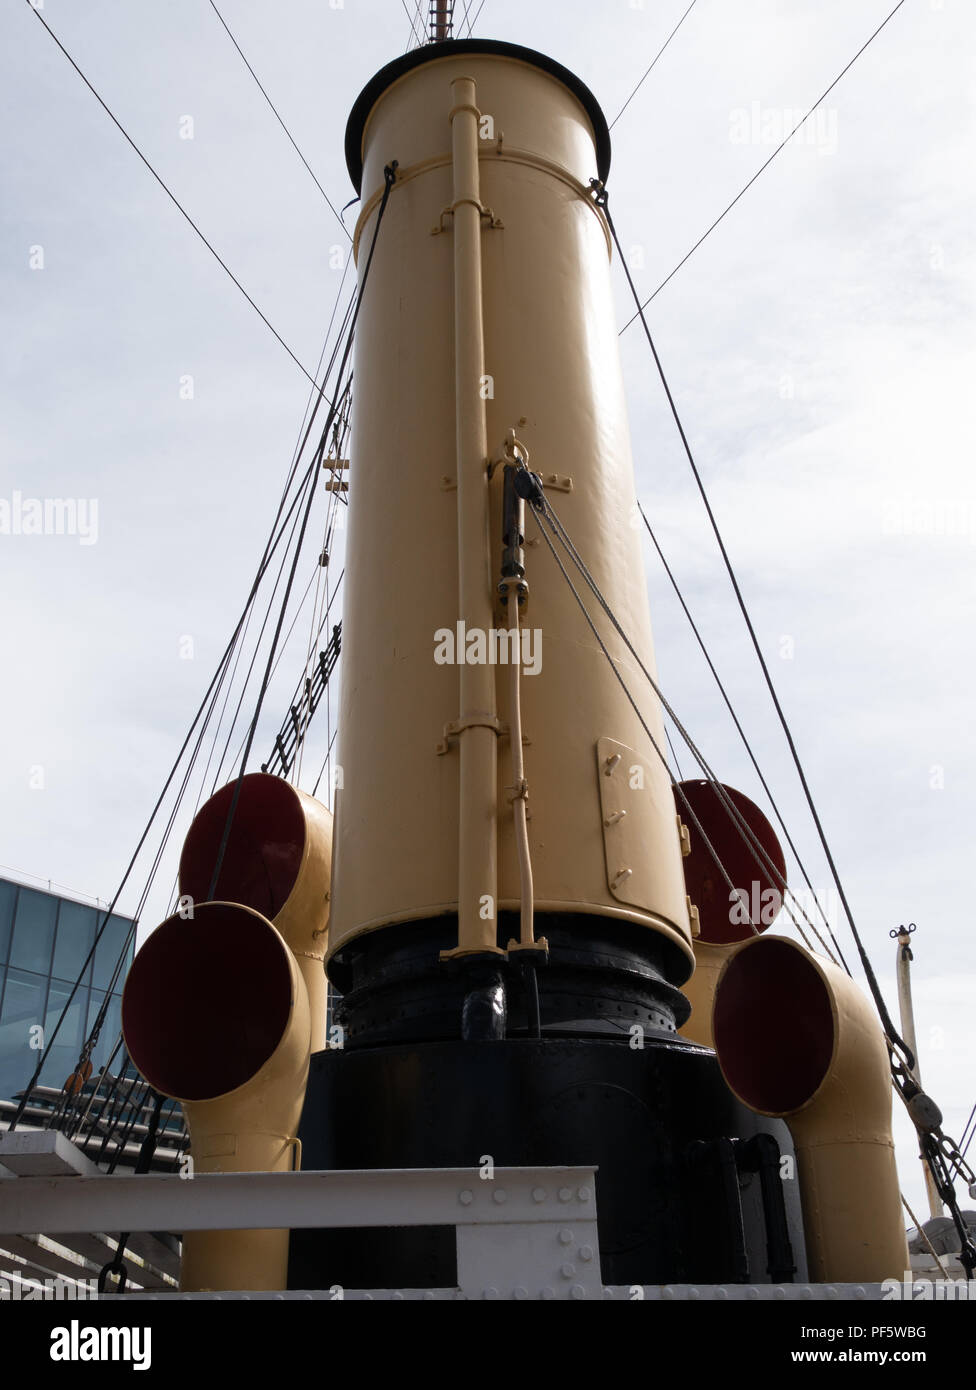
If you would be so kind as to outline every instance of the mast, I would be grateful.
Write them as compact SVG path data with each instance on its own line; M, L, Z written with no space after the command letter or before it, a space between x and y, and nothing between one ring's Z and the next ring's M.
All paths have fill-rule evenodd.
M448 41L453 35L453 17L454 5L453 0L430 0L429 9L429 23L428 30L431 43Z
M919 1053L916 1038L911 988L910 967L914 957L910 945L910 936L917 929L914 923L891 930L890 935L897 940L897 953L896 968L902 1036L916 1059L912 1075L916 1084L921 1088ZM943 1217L944 1212L931 1169L924 1156L920 1155L924 1174L931 1218Z

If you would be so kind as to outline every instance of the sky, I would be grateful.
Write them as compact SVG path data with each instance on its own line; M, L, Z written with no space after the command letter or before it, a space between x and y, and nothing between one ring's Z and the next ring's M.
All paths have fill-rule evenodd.
M963 891L974 829L973 619L976 512L972 433L976 280L976 15L966 0L907 0L814 115L649 306L649 324L799 749L856 921L894 1009L894 926L916 922L914 981L923 1077L957 1138L976 1098L976 947ZM0 434L0 778L0 868L105 899L113 895L246 597L303 420L309 383L177 211L22 0L0 10L0 300L3 310ZM339 287L346 236L249 75L207 0L42 0L43 17L302 364L314 370ZM699 0L612 129L611 209L639 290L650 295L884 19L895 0ZM826 866L639 324L620 337L640 495L820 894L833 904ZM401 0L222 0L221 10L335 208L353 196L342 158L346 113L368 77L411 43ZM581 75L612 122L686 8L687 0L485 1L474 33L542 49ZM720 777L761 801L755 777L651 546L644 556L662 687ZM301 670L310 617L304 609L270 689L255 748L265 758ZM3 534L3 509L15 496L75 502L76 534ZM920 1216L925 1201L909 1123L896 1106L896 1136L904 1193ZM142 921L147 928L165 915L183 818ZM313 725L302 784L310 788L325 758L334 706ZM634 310L618 265L614 289L621 328ZM143 857L119 908L132 911L150 863Z

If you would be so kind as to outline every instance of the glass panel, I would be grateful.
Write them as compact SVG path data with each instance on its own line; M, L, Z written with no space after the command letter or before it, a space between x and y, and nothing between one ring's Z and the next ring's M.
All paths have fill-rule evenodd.
M6 963L10 939L14 906L17 890L16 885L0 880L0 972Z
M19 891L10 957L10 964L13 968L49 975L58 899L22 886Z
M94 964L93 987L104 990L108 988L118 959L131 925L129 920L113 915L109 920L97 945ZM116 982L117 989L125 979L125 966ZM101 924L103 913L98 916L98 923Z
M59 979L73 983L77 980L83 964L94 939L97 914L95 909L74 902L62 901L58 921L52 974ZM84 983L87 984L91 968L90 962Z
M35 1047L31 1047L31 1027L44 1024L44 1008L48 982L45 977L10 969L7 974L2 1013L0 1013L0 1096L9 1099L28 1084L38 1060L37 1043L42 1041L38 1033L33 1036Z
M83 1028L85 1013L86 991L79 989L68 1010L41 1073L40 1083L60 1089L77 1064L78 1056L83 1039ZM58 982L52 982L47 1006L45 1024L45 1040L50 1042L70 993L70 987Z

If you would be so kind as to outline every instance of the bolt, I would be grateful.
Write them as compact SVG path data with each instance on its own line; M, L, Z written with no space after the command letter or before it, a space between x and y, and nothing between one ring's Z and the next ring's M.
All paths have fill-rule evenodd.
M546 1286L540 1292L540 1297L544 1300L551 1300L555 1298L555 1292L552 1287Z
M495 1189L492 1195L494 1202L499 1205L504 1204L508 1198L505 1189L500 1189Z
M532 1190L532 1200L537 1203L541 1203L545 1201L547 1196L546 1188L537 1187Z
M578 1190L577 1195L580 1202L587 1202L590 1198L590 1189L585 1186L581 1186Z
M513 1291L513 1297L517 1300L526 1300L528 1297L528 1290L523 1286L517 1286Z
M575 1300L585 1299L586 1295L583 1286L576 1284L578 1285L573 1285L570 1291L570 1297Z
M567 1187L559 1188L558 1197L560 1202L569 1202L572 1197L572 1190Z
M499 1290L491 1285L484 1290L484 1298L487 1300L497 1300L499 1297Z
M562 1278L569 1280L574 1277L576 1272L575 1264L568 1262L562 1265L560 1271Z
M591 1261L593 1257L593 1249L588 1245L583 1245L579 1251L579 1258L585 1262Z
M558 1240L563 1245L568 1245L572 1243L573 1237L571 1230L564 1228L559 1233Z
M462 1205L470 1205L473 1201L473 1193L469 1190L462 1190L459 1195L459 1200Z

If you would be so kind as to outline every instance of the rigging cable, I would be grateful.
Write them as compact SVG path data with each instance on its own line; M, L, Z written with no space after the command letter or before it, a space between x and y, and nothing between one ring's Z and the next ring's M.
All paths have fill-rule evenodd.
M114 114L31 1L26 0L28 7L66 58L128 143L183 217L258 315L290 358L317 390L317 383L216 250Z
M820 905L812 883L768 784L760 768L745 732L736 714L725 688L673 573L639 501L638 507L646 528L721 694L786 840L823 921L840 961L847 973L851 973L825 913Z
M293 137L267 92L213 0L209 0L211 7L258 87L289 141L334 215L347 239L352 239L340 216Z
M479 18L484 7L485 0L481 0L477 10L475 13L473 18L468 21L468 32L467 37L471 37L473 33L473 29Z
M600 635L581 597L557 552L553 543L538 517L539 511L548 517L547 506L543 495L541 503L530 499L532 512L536 517L540 532L575 599L600 648L637 717L655 752L671 777L666 758L643 716ZM717 852L703 829L680 784L672 783L684 806L684 810L718 868L733 896L737 898L737 891ZM753 933L759 934L751 918L749 923Z
M899 1051L910 1072L914 1066L914 1054L895 1029L859 933L823 829L789 725L781 705L729 556L683 426L646 319L610 213L606 189L594 180L595 200L604 212L641 320L683 447L694 477L762 671L764 679L782 727L839 897L850 926L864 971L888 1038Z
M229 807L216 860L211 878L208 899L213 897L226 851L247 764L268 685L275 652L280 634L315 493L313 485L305 509L294 562L290 572L283 602L243 755L239 772ZM379 232L395 181L399 161L393 160L384 170L384 189L379 204L368 257L359 286L355 307L342 359L337 374L337 380L341 381L352 346L355 330L375 251ZM338 409L333 402L323 434L323 440L313 459L312 467L316 478L330 422Z
M675 36L697 1L692 0L688 6L647 69L613 120L607 129L612 130L631 102Z
M868 984L886 1036L894 1084L918 1132L921 1150L928 1162L938 1194L949 1208L960 1239L960 1258L969 1277L976 1268L976 1244L960 1213L949 1168L973 1184L976 1180L955 1143L942 1131L942 1114L913 1078L915 1059L913 1051L895 1029L849 905L818 814L787 721L778 697L684 430L609 211L607 189L597 180L592 180L596 203L604 212L627 279L680 436L762 670L771 697L785 735L832 876L851 929Z
M564 546L605 614L629 651L696 761L756 863L770 875L782 890L782 904L806 945L811 946L794 913L793 906L785 895L789 892L786 880L726 790L681 722L610 607L561 522L543 493L539 508L556 536ZM796 907L820 942L829 958L833 959L831 952L797 899ZM688 804L682 789L675 783L674 791ZM705 840L714 861L721 866L715 851ZM740 895L734 889L735 899Z
M260 562L243 610L198 708L115 893L105 912L92 944L55 1027L39 1054L35 1069L9 1126L12 1132L22 1118L32 1091L63 1023L86 970L95 952L143 848L200 720L209 706L211 713L226 671L261 582L309 479L314 479L318 465L316 456L306 473L300 490L283 516L288 489L297 469L297 462L293 465ZM325 393L317 389L316 402L304 436L307 441L319 405ZM304 440L298 456L304 449Z
M411 32L407 46L404 52L409 53L413 47L416 40L418 48L423 43L422 37L419 37L416 29L416 15L411 12L405 0L401 0L401 4L408 19L411 25Z
M903 5L906 0L899 0L895 6L842 70L745 185L645 301L638 303L639 309L620 330L621 335L640 317L640 311L646 308L717 227L814 112Z

